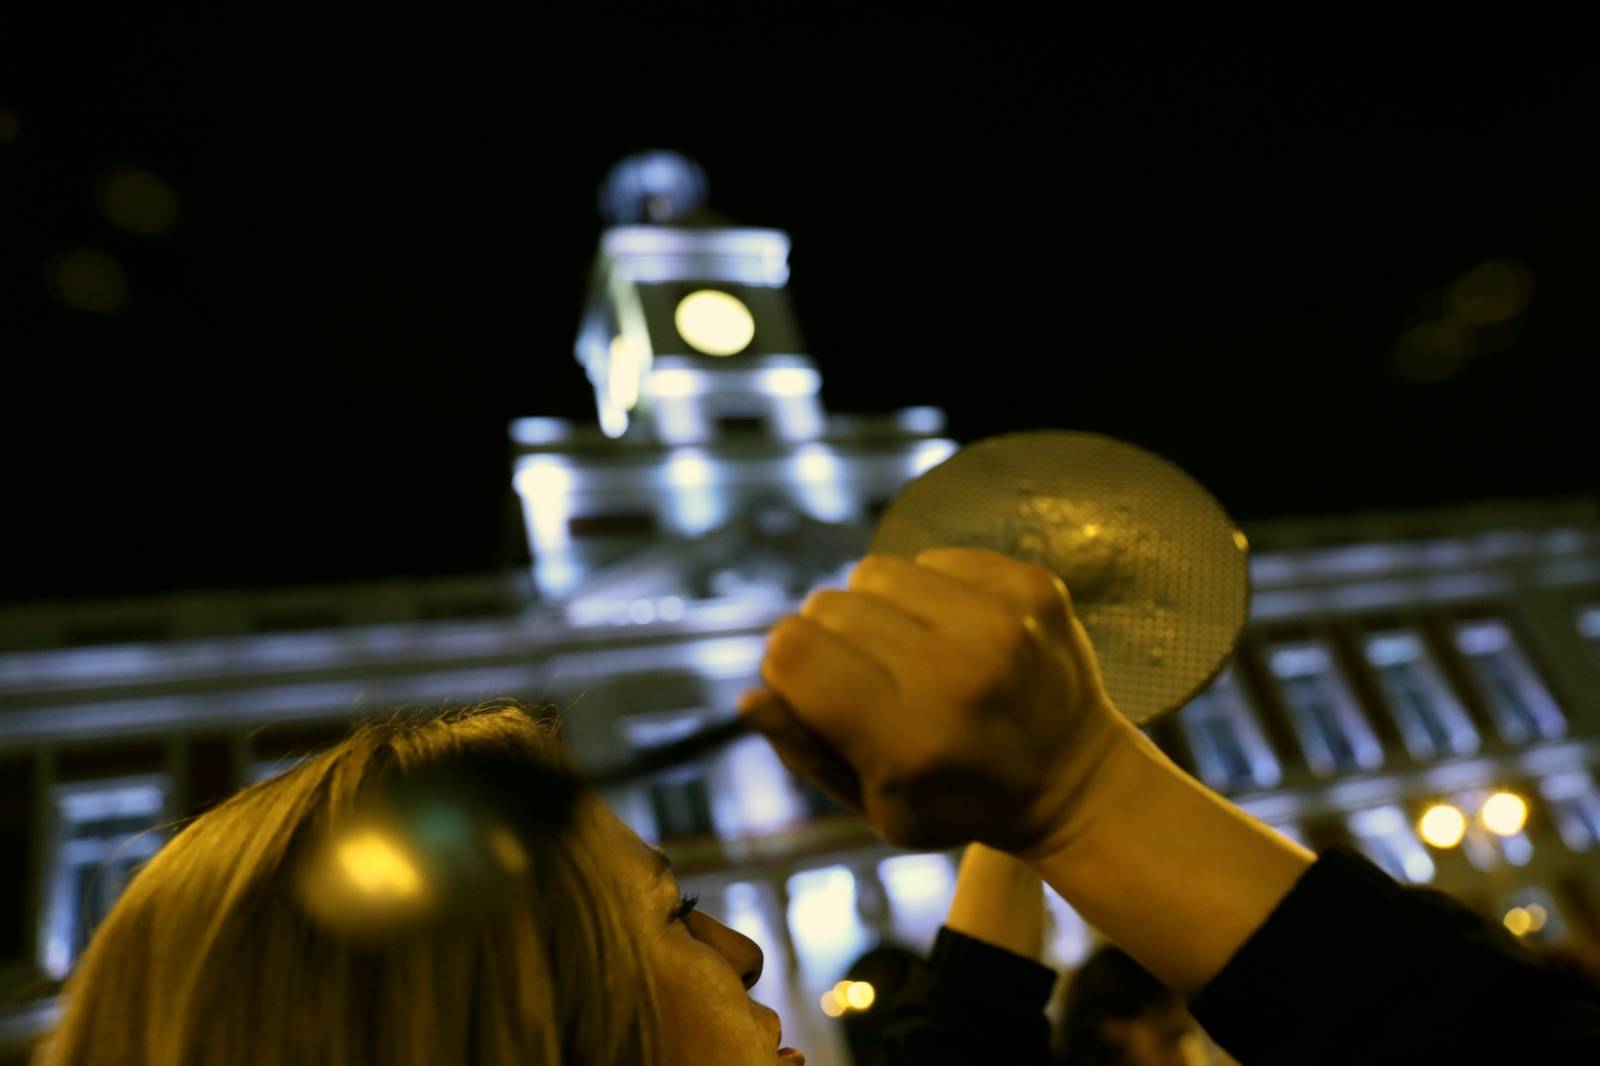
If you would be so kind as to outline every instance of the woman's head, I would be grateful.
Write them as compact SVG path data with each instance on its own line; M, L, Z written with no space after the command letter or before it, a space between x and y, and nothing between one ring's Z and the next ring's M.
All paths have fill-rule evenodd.
M761 953L752 942L683 906L671 871L580 782L550 726L509 705L424 720L376 722L284 775L245 790L183 829L134 879L95 937L67 987L67 1013L40 1055L45 1064L318 1064L581 1063L771 1063L776 1061L777 1018L745 996L761 970Z

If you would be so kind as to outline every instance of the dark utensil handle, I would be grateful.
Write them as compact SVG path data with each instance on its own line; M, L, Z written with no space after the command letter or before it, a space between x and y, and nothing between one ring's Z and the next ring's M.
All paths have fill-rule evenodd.
M625 759L587 775L589 781L596 787L613 787L630 783L701 758L739 739L755 733L755 728L740 716L710 725L676 741L641 751Z

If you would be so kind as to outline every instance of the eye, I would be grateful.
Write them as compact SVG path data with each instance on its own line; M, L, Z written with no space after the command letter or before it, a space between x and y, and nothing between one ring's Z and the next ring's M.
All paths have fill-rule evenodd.
M700 896L696 895L681 895L677 905L671 912L669 921L681 921L687 924L688 915L697 907Z

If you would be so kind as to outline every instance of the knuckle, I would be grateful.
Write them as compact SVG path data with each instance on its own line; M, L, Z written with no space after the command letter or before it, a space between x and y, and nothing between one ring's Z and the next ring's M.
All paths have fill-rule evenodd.
M885 555L870 554L863 557L851 573L848 586L852 590L881 587L901 562Z
M781 668L796 661L803 656L805 647L809 642L809 634L806 627L797 615L789 615L780 620L772 629L769 635L766 657L766 662L774 667Z
M828 613L839 605L841 598L848 594L838 589L823 588L812 591L801 604L800 615L808 619L818 617Z
M1054 609L1059 610L1068 595L1065 584L1058 575L1041 567L1034 566L1028 568L1019 576L1026 600L1035 613L1040 613Z
M1009 662L1028 645L1031 637L1026 615L1011 611L998 612L989 628L994 640L996 647L1003 659Z

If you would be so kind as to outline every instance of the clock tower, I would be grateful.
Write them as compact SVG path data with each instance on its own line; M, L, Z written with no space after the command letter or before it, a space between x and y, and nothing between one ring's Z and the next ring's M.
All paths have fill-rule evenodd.
M829 415L821 404L819 371L804 347L788 291L790 238L779 230L739 226L706 208L706 179L696 163L669 151L628 157L611 170L599 194L605 221L574 349L595 397L598 426L551 418L518 418L510 428L517 449L515 483L523 505L539 598L568 605L570 618L677 616L679 602L750 598L762 590L782 596L835 574L835 558L861 554L873 519L904 483L953 452L940 410L919 406L884 415ZM827 561L806 554L826 547Z
M600 427L608 437L646 439L669 446L713 443L731 436L755 434L788 441L812 440L822 433L823 416L818 397L820 378L802 343L787 288L789 239L778 230L736 226L705 209L706 183L699 166L673 152L654 152L626 159L612 170L601 190L601 209L611 224L602 236L575 351L595 391Z

